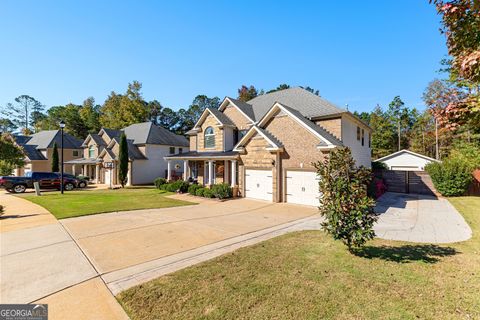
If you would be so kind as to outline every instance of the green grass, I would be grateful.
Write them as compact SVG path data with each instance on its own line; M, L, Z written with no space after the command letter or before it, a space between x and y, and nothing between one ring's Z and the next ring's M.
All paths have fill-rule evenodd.
M132 319L462 319L480 319L480 239L478 235L480 227L480 197L461 197L450 200L463 215L474 231L474 237L466 242L447 245L434 245L389 241L377 239L354 255L349 253L341 243L334 241L321 231L314 231L291 233L250 247L244 248L212 260L151 281L123 292L117 297Z
M109 212L130 210L156 208L163 208L195 204L190 202L178 200L166 197L170 193L152 188L144 187L142 188L129 188L112 190L76 191L65 192L63 196L58 192L48 192L41 194L43 196L27 195L20 196L45 208L50 212L58 219Z

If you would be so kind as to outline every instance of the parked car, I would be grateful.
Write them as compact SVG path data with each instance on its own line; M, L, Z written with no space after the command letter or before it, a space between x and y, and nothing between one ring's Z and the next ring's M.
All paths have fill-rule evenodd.
M66 177L68 178L77 180L76 188L84 188L88 185L88 181L89 181L88 177L81 176L77 176L70 174L68 174L64 173L64 178Z
M25 192L29 188L34 188L34 182L38 182L41 189L55 189L60 190L60 174L56 173L48 172L28 172L25 176L21 177L5 176L0 176L0 188L5 188L8 192L17 193L21 193ZM74 189L78 184L79 180L75 178L66 177L64 176L63 182L64 190L69 191Z

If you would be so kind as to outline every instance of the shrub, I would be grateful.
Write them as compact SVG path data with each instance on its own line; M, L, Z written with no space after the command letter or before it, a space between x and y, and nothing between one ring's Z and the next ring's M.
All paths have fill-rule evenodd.
M159 177L154 180L154 184L156 188L161 189L160 186L161 186L167 183L168 182L167 179Z
M213 189L205 188L203 192L203 197L208 198L214 198L215 196L212 190Z
M198 188L195 192L196 197L197 196L202 196L203 198L204 194L204 191L208 189L205 189L207 188L202 187Z
M459 158L449 158L440 163L430 163L425 168L429 174L437 191L444 196L459 196L464 194L472 180L472 165Z
M381 162L374 161L372 162L371 163L372 170L375 170L388 169L387 165L385 163Z
M161 187L166 186L164 187L165 189L164 190L171 192L179 192L184 193L188 191L189 183L185 181L181 180L177 180L177 181L162 185Z
M1 217L4 213L4 206L2 205L0 205L0 215Z
M221 184L217 184L211 187L213 188L211 189L214 196L219 199L223 199L230 198L233 196L233 191L229 184L223 183Z
M197 184L191 184L188 188L188 193L192 195L196 195L196 191L200 188L201 188L203 187Z
M372 178L371 170L364 167L357 168L353 159L349 148L343 149L334 149L325 160L314 164L320 177L319 187L322 194L319 210L325 220L322 224L322 228L328 233L332 235L335 240L341 240L348 248L351 253L355 247L361 247L369 240L374 238L375 234L373 229L373 225L376 221L377 217L374 212L375 201L367 195L367 187Z

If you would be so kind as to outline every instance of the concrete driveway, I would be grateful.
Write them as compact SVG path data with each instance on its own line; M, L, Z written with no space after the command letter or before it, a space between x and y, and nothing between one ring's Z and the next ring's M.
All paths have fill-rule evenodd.
M378 221L374 228L378 237L383 239L396 240L425 243L450 243L468 240L472 235L472 231L461 215L447 199L427 195L409 194L387 192L378 200L375 210L380 216Z
M1 303L27 303L36 302L49 303L50 319L75 318L88 318L92 315L104 319L124 319L126 315L113 296L122 290L159 276L219 255L275 236L293 230L311 219L316 219L317 208L242 199L220 202L215 200L192 198L183 195L175 196L200 203L192 206L119 212L66 219L58 221L44 209L23 199L0 192L0 203L7 206L7 215L0 220L1 228ZM77 311L75 315L69 314L73 309Z

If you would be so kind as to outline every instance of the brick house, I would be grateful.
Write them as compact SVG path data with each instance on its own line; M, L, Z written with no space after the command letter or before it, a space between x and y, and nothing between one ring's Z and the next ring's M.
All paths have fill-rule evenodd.
M96 134L89 134L82 144L82 157L68 162L73 168L73 173L87 176L96 183L107 184L118 184L118 160L120 137L123 131L127 138L129 162L128 180L127 185L136 185L151 184L156 177L167 177L167 164L164 157L170 154L188 152L190 142L183 136L177 135L162 127L149 122L144 122L131 125L121 130L103 128ZM181 170L176 170L172 167L170 175L182 175ZM180 160L174 167L182 168Z
M190 136L190 152L165 157L170 168L173 161L183 160L184 178L197 180L199 184L209 186L216 183L228 182L239 196L276 202L285 202L309 205L318 205L318 179L312 163L323 159L332 149L345 146L350 148L357 165L371 167L371 128L346 110L340 109L324 99L301 88L291 88L259 96L247 102L226 97L218 109L206 109L191 130L186 133Z

